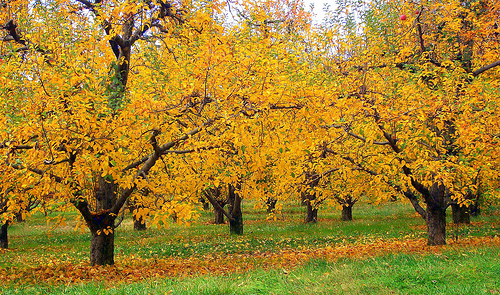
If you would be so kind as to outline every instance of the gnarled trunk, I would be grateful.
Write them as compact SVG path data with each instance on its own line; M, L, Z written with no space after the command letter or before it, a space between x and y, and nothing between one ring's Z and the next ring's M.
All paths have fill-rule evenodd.
M110 233L106 234L102 232L93 231L91 234L91 250L90 259L91 265L114 265L114 230Z
M235 192L235 188L233 185L229 185L229 194L228 199L230 207L229 208L232 218L229 223L230 225L230 234L243 235L243 222L241 206L241 199L238 193Z
M0 248L7 249L8 249L8 231L9 221L7 221L1 226L0 235Z
M427 220L426 218L428 237L428 245L446 245L445 235L446 237L446 216L445 211L441 208L428 208L427 213Z
M352 210L353 204L347 204L342 207L342 221L352 221Z
M429 195L426 200L427 206L426 215L426 220L428 236L428 245L446 245L446 215L445 192L445 188L443 184L439 183L434 183L429 191Z
M451 205L452 211L453 223L456 224L470 224L470 218L469 209L468 207L464 205L460 206L459 204L453 204Z

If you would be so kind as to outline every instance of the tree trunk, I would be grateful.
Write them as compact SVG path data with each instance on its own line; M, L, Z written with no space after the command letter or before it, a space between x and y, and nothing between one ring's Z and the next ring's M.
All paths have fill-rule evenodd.
M102 210L110 210L115 203L117 199L117 191L118 187L113 180L108 180L104 177L99 176L97 185L95 189L95 194L96 202L95 211L98 212Z
M302 204L306 206L307 209L305 223L317 223L317 216L318 208L314 208L313 204L312 206L312 202L317 197L313 194L311 194L304 192L301 193Z
M445 237L446 233L446 219L445 210L438 208L428 208L427 213L427 217L426 224L427 222L428 241L428 245L432 246L433 245L445 245L446 243Z
M457 204L453 204L451 205L452 211L453 223L456 224L470 224L470 219L469 208L466 206L461 206Z
M15 214L16 220L16 222L20 223L25 221L25 218L23 218L23 214L21 212L17 212L19 213Z
M215 216L214 223L217 224L224 224L224 214L223 210L219 210L218 208L214 207L214 212ZM226 203L219 202L219 203L223 209L224 204Z
M352 206L354 205L348 204L347 204L342 207L342 221L352 221Z
M133 215L134 230L141 231L146 230L147 228L145 220L141 217L139 217L135 215Z
M7 221L1 226L0 235L0 248L7 249L8 249L8 231L9 221Z
M93 215L91 224L89 226L91 233L91 252L90 257L91 265L114 265L114 223L115 217L110 215L108 211L104 211L99 214L95 214Z
M480 215L481 213L480 202L481 204L481 192L479 191L480 189L478 188L478 191L475 196L475 199L473 199L473 203L469 206L470 215L474 217L476 217Z
M117 185L112 179L108 179L104 177L98 177L98 184L95 189L95 195L97 203L96 210L99 213L92 214L91 220L86 220L91 233L91 250L90 257L91 265L114 265L114 222L117 216L109 214L109 211L117 200Z
M231 234L242 235L243 233L243 222L242 213L241 209L234 212L234 210L232 215L234 220L230 221L230 232Z
M203 197L199 198L199 200L203 207L203 210L208 211L210 208L210 203L205 200L205 198L201 198Z
M267 213L272 213L275 208L277 201L275 198L267 198L266 203L266 209Z
M317 215L318 209L313 207L310 200L306 203L307 209L307 213L305 223L317 223Z
M243 222L241 206L241 199L238 193L235 192L235 188L233 185L229 185L229 196L228 198L230 206L229 209L231 213L232 220L229 221L230 227L230 234L243 235Z
M429 191L429 196L426 201L427 205L426 215L427 215L426 221L427 225L428 239L428 245L432 246L435 245L446 245L446 216L445 193L445 188L443 184L438 183L434 183Z
M141 216L137 215L139 206L134 202L136 201L132 201L128 208L130 212L132 215L134 227L134 230L143 231L141 230L146 230L147 228L145 219ZM135 210L135 215L134 213Z
M97 265L114 265L114 229L111 232L107 234L101 231L100 232L94 231L91 232L91 248L90 261L92 266Z

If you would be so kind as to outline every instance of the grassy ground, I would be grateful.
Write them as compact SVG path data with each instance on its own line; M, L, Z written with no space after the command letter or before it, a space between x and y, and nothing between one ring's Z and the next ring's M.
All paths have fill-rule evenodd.
M500 291L500 249L497 240L480 245L485 241L499 235L499 210L494 208L474 220L471 226L463 227L451 226L447 227L450 246L430 249L424 247L426 234L423 220L416 216L410 205L402 203L390 203L379 207L361 203L354 208L354 222L343 222L339 220L340 211L320 212L319 223L314 225L302 224L303 208L298 206L287 206L277 221L268 221L262 210L253 209L251 204L244 207L245 233L242 237L229 236L227 225L210 225L211 215L208 211L195 223L188 227L173 224L165 230L149 229L144 232L135 232L129 219L118 229L115 243L117 268L100 270L114 275L91 275L96 279L79 281L70 276L93 271L88 265L89 233L73 232L74 223L69 221L67 226L50 231L44 216L34 215L26 223L12 225L9 232L11 249L0 254L1 281L7 282L3 294L25 293L30 294L158 294L170 292L174 294L333 294L338 293L361 294L491 294ZM61 280L54 279L55 275L46 276L43 272L61 273ZM183 266L191 271L174 270ZM32 281L25 277L34 272ZM68 213L68 220L72 219L72 213ZM148 277L149 272L158 278ZM129 271L134 268L138 269L136 273ZM148 272L156 267L158 271Z

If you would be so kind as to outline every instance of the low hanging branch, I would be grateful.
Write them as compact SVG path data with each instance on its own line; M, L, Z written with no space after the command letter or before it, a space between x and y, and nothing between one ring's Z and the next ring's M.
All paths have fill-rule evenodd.
M213 197L212 195L207 192L204 192L204 195L207 199L212 205L215 208L219 211L223 213L228 219L229 220L234 222L235 220L232 215L225 210Z

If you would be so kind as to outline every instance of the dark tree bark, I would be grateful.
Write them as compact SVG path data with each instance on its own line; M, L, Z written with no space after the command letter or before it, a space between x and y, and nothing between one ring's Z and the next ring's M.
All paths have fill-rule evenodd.
M94 214L87 212L91 217L85 220L91 232L91 250L90 259L91 265L114 265L114 222L117 216L109 213L116 201L117 197L117 184L111 179L107 179L103 177L98 177L97 185L94 192L97 203L96 208L98 213ZM88 211L88 205L85 209Z
M229 210L231 214L232 219L229 220L230 228L230 234L243 235L243 221L241 207L241 198L237 192L236 194L236 187L230 184L228 186L229 194L228 198L229 204Z
M434 183L429 191L428 199L426 198L427 207L426 214L427 212L426 224L427 222L428 241L428 245L446 245L446 213L445 190L445 186L440 183Z
M302 192L301 195L302 202L306 207L306 214L305 223L317 223L317 218L318 208L313 205L313 201L317 198L315 194L311 194L307 192Z
M145 220L141 217L139 217L135 215L133 215L133 218L134 230L141 231L146 230L147 228Z
M210 208L210 203L205 200L206 199L202 197L200 198L199 199L199 200L203 207L203 210L208 211Z
M8 249L8 231L9 221L7 221L1 226L0 235L0 248L7 249Z
M205 189L204 194L210 202L216 202L217 204L213 204L214 214L214 223L217 224L224 224L224 217L225 213L224 208L228 203L229 195L228 195L223 198L222 196L222 192L220 188L221 187L212 187L212 188Z
M114 265L114 230L113 225L115 219L106 212L99 215L94 215L94 222L90 228L91 232L91 240L90 259L91 265Z
M470 211L470 215L474 217L480 216L481 214L480 202L479 201L475 201L472 205L470 205L469 209Z
M227 204L229 204L228 210L225 210L221 205L218 200L216 200L214 195L209 191L204 191L204 194L207 199L212 205L214 209L226 216L229 221L230 233L239 235L243 234L243 223L241 207L241 199L239 195L235 191L236 188L232 185L228 183L228 191Z
M347 204L342 207L342 221L352 221L352 210L353 204Z
M25 218L23 218L23 214L20 212L16 214L15 213L16 221L16 222L20 223L25 221Z
M267 213L272 213L275 208L277 201L277 199L270 197L266 199L266 209Z
M306 204L307 209L307 213L305 223L317 223L317 217L318 209L313 207L310 201Z
M460 206L459 204L453 204L451 205L452 211L453 223L456 224L470 224L470 218L469 209L468 207L464 205Z
M214 223L217 224L223 224L225 223L224 218L224 214L223 210L225 205L226 205L226 202L224 201L217 200L218 204L219 202L220 207L214 207L214 216L215 214Z
M96 200L96 212L103 210L110 210L115 203L117 199L117 186L115 182L111 179L107 179L104 177L99 176L97 181L97 185L94 191L95 196Z
M142 207L134 202L136 201L132 201L132 204L127 207L132 215L134 230L142 231L147 229L146 220L141 216L134 214L134 211L138 211L136 210Z
M338 204L342 206L342 210L341 219L343 221L352 221L352 210L353 206L357 203L358 199L358 198L354 197L350 194L348 194L344 196L335 196L335 198Z
M469 211L471 216L476 217L480 215L481 214L481 210L480 206L481 202L481 191L480 182L478 185L478 190L475 195L473 199L473 203L469 206Z

